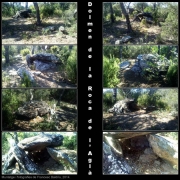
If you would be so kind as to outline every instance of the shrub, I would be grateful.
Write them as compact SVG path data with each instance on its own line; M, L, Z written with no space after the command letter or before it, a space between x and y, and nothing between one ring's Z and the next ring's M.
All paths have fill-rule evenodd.
M53 54L58 53L56 52L60 49L59 48L58 46L52 46L50 49Z
M31 81L27 74L25 73L23 73L23 77L21 81L21 86L24 87L31 87Z
M27 49L22 49L20 52L20 54L23 56L27 56L25 55L30 54L30 50L26 48Z
M178 86L178 66L179 65L175 64L170 66L169 67L166 77L167 77L167 80L169 84L169 86L176 87Z
M67 62L65 66L65 68L67 75L68 79L69 79L74 83L76 83L77 77L77 52L74 48L71 52L70 56L68 57Z
M146 107L150 104L151 100L151 97L146 93L147 94L143 94L139 96L137 100L138 102L138 106L145 107Z
M55 126L55 122L44 122L36 124L35 124L33 128L37 129L35 130L40 130L45 131L50 130L48 131L56 130Z
M147 23L146 19L142 19L141 24L140 22L140 26L145 26L146 28L148 24Z
M119 4L114 4L113 6L113 10L116 18L116 16L117 16L121 17L122 15L121 10Z
M55 9L54 11L54 15L60 17L62 17L63 13L61 9Z
M77 136L64 136L63 145L65 147L68 149L72 150L76 150L77 148Z
M103 111L107 111L113 104L113 102L112 93L104 93L103 96Z
M116 87L119 82L119 80L117 76L118 76L119 68L120 70L119 63L119 59L117 58L112 57L108 58L104 56L103 59L103 87L107 87L111 88L112 87Z
M40 7L40 15L42 18L46 18L53 15L54 11L54 6L50 6L49 4L44 4L44 5Z
M15 117L14 113L12 112L15 112L19 106L20 104L20 102L17 97L16 94L13 94L11 89L7 90L3 90L2 95L2 116L3 122L2 120L3 128L12 128L14 123Z

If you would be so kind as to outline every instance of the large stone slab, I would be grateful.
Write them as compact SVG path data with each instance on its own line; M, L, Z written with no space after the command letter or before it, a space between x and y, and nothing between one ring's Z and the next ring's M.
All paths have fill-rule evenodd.
M164 137L157 135L149 135L148 138L148 140L155 154L165 160L166 160L173 165L178 165L178 141L168 139Z

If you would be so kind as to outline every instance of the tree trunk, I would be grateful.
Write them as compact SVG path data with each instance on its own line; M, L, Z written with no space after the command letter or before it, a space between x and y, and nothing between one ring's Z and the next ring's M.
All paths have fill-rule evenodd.
M122 54L123 46L119 46L120 50L119 48L120 56L120 60L122 58Z
M113 103L115 103L117 98L117 88L114 88L113 91Z
M153 4L154 12L156 9L156 2L154 2Z
M34 53L34 50L35 46L33 44L31 47L31 55L35 54Z
M27 1L25 7L27 11L28 8L28 3Z
M39 10L38 3L37 2L33 2L34 6L36 10L37 21L36 25L37 24L38 26L41 25L40 15Z
M57 106L60 106L61 99L63 94L64 94L65 89L64 88L61 94L58 95L60 95L57 103Z
M120 6L120 7L124 16L125 16L128 30L129 34L130 33L132 32L132 28L130 22L128 13L127 13L123 3L121 1Z
M111 20L111 23L114 23L115 19L113 14L114 14L112 6L112 3L109 3L110 7Z
M18 54L20 54L21 48L23 46L17 46L17 50Z
M158 45L158 55L160 55L160 45Z
M5 51L5 61L7 65L9 62L9 45L4 45Z
M16 144L18 144L19 140L18 139L17 132L14 132L14 139Z
M14 14L16 14L15 7L14 6L14 2L12 2L12 3Z

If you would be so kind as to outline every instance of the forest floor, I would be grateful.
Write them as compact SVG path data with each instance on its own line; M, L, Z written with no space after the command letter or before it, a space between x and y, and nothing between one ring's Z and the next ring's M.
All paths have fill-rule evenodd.
M152 149L150 148L130 148L130 150L128 151L124 151L123 154L128 164L132 169L133 174L139 175L148 174L178 174L178 170L174 167L168 162L159 157L157 157L154 153L150 154L146 154L147 149Z
M151 111L147 112L144 110L139 110L134 112L130 112L127 114L122 114L114 116L113 115L112 113L103 113L103 122L104 130L150 130L178 130L178 115L176 116L174 116L170 113L162 111Z
M131 23L131 24L133 31L132 33L127 33L127 25L125 20L121 20L116 22L112 25L105 25L103 28L103 44L108 45L108 44L115 45L115 43L117 40L121 40L123 37L128 35L132 37L132 39L126 44L176 44L178 43L171 40L166 40L162 39L160 35L161 31L161 27L160 27L157 25L153 25L147 24L147 26L141 26L141 23L136 21L132 22ZM132 19L129 20L132 21Z
M153 77L148 79L148 77L144 78L139 75L135 75L135 72L131 70L135 63L135 59L128 59L128 62L130 62L130 66L129 67L124 69L120 69L120 76L119 74L120 83L116 86L119 87L139 87L143 88L156 87L169 87L169 86L165 77L165 75L158 76L158 78L153 78Z
M65 88L63 87L69 88L76 87L76 85L72 83L66 77L65 71L64 73L62 69L60 72L60 67L57 66L57 67L49 69L50 70L41 71L31 70L31 74L32 72L34 75L35 82L32 86L32 87L36 87L59 88ZM21 77L17 74L17 70L21 67L26 67L27 69L27 64L26 60L21 60L23 59L19 60L14 61L16 62L11 63L11 65L7 67L2 67L2 87L5 88L11 88L22 87L21 84Z
M40 117L38 117L31 120L22 120L16 119L13 128L13 130L32 131L47 131L51 130L60 131L76 131L77 129L77 109L76 105L74 105L67 103L63 102L63 105L59 106L56 107L56 119L48 120L44 120L48 118Z
M72 28L70 27L66 28L67 32L66 34L59 33L59 28L60 26L64 26L64 21L60 20L60 18L52 17L49 18L42 21L42 25L37 27L36 23L36 19L32 17L30 18L21 18L15 19L11 17L3 17L2 20L2 44L77 44L77 28L75 32L74 31L72 26ZM49 26L54 26L56 30L45 34L42 29L47 27Z

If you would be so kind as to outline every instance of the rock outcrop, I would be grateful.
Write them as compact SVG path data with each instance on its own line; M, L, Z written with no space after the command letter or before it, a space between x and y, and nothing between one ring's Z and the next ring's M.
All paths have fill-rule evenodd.
M148 136L148 140L150 144L150 145L152 148L154 153L161 158L167 161L173 165L178 165L178 141L170 140L167 138L157 135L150 135Z
M31 102L27 102L24 106L18 108L17 113L16 111L16 115L20 117L21 118L33 119L34 118L38 116L42 116L48 113L49 113L50 108L46 102L42 101L29 101Z

